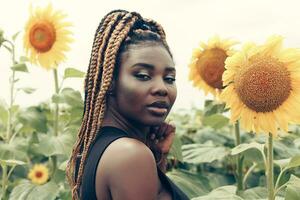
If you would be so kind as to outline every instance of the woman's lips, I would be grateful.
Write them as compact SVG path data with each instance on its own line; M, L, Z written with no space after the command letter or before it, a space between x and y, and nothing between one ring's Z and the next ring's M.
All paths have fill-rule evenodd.
M161 108L152 106L148 106L147 108L151 114L152 113L153 115L160 116L165 116L163 115L167 114L168 111L167 108Z

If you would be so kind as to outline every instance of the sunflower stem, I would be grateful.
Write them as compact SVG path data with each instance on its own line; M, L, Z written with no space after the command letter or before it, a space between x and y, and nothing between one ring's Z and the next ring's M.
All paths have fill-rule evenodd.
M237 191L239 191L243 190L243 163L242 158L240 154L238 154L236 158L236 164L237 180ZM236 146L240 145L241 142L240 135L239 121L238 120L235 124L235 130L236 144L235 144Z
M50 157L52 164L52 174L51 172L52 176L50 177L54 177L55 171L56 173L57 165L57 157L58 156L54 155Z
M9 142L12 132L12 117L13 113L12 109L14 101L14 95L13 97L15 78L15 70L12 70L12 76L11 76L9 81L10 83L10 96L8 112L7 130L6 135L6 141ZM7 42L11 45L11 49L10 53L12 54L12 62L14 66L16 64L15 55L15 48L14 44L10 41L8 40L4 40Z
M270 132L267 141L267 169L266 173L267 177L268 197L268 200L274 200L274 180L273 163L273 137L271 133Z
M54 135L57 136L58 136L58 124L59 107L58 102L55 102L54 118ZM54 69L53 72L54 72L54 76L55 90L55 94L57 95L59 94L59 90L58 81L57 69Z
M7 168L6 164L1 165L2 167L2 194L1 199L5 199L6 195L7 181Z

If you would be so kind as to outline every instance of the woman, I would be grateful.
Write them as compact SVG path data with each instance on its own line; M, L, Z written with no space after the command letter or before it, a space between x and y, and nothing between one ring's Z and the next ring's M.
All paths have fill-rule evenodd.
M107 14L102 20L96 32L89 66L85 81L85 106L82 124L67 168L68 181L72 187L72 199L95 200L149 200L188 199L186 195L164 174L166 162L166 157L171 146L175 132L175 127L164 122L176 98L175 69L171 53L165 39L164 29L155 21L142 18L138 13L121 10L116 10Z

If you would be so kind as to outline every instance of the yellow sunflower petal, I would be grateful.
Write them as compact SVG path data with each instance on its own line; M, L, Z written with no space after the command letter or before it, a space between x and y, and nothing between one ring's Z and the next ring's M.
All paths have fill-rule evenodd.
M49 173L48 169L45 165L41 164L35 164L31 170L30 170L28 174L28 178L35 184L41 185L42 184L46 183L49 177Z
M242 50L227 58L226 63L226 71L223 75L223 81L229 86L221 92L220 98L226 103L226 107L231 108L231 121L241 119L241 125L245 130L257 132L272 133L275 137L279 128L287 132L289 123L300 123L300 51L297 49L282 49L282 36L271 36L264 45L247 44Z
M192 58L188 68L190 68L189 79L193 81L193 85L199 88L204 90L205 94L211 93L216 97L219 95L223 87L222 75L225 69L225 61L228 56L233 54L232 46L237 43L235 41L226 39L222 40L219 36L211 37L207 43L200 43L199 48L195 49L192 54Z
M64 21L67 15L59 11L54 10L50 3L47 7L43 8L37 8L33 9L30 5L30 16L25 27L24 41L24 45L25 51L30 59L31 63L37 64L46 69L52 69L57 67L57 65L66 60L65 56L65 52L70 50L69 44L74 40L71 36L72 32L68 29L71 25L71 23Z

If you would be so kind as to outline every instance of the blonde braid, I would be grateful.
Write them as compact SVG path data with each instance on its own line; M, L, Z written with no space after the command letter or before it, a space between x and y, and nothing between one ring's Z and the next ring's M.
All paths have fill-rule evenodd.
M103 66L103 75L104 79L102 79L101 86L101 88L97 97L94 113L94 117L92 123L91 131L89 133L89 137L84 138L88 138L87 143L88 144L84 147L84 150L82 156L82 161L86 159L87 152L85 149L89 149L91 143L95 137L98 130L101 124L102 120L104 116L105 106L105 96L106 92L108 89L112 79L113 74L113 70L115 66L116 58L117 51L122 42L122 38L118 39L120 40L115 41L118 36L119 38L122 34L124 39L129 31L129 30L133 23L134 23L135 19L133 18L126 28L123 29L124 25L123 23L119 23L119 25L115 28L113 32L105 53L104 61ZM83 165L81 164L79 168L79 175L76 182L80 183L81 181L81 177L83 169ZM121 29L123 31L120 33Z
M78 185L76 183L76 178L74 173L76 165L77 156L81 149L83 140L81 139L86 138L82 136L86 131L86 127L87 127L89 123L87 121L87 116L90 116L91 111L93 110L89 107L90 103L90 97L92 92L91 85L94 85L94 80L95 75L99 69L96 64L95 60L99 60L98 59L99 48L100 44L103 44L103 37L106 42L107 38L108 37L104 38L104 34L100 34L105 30L109 23L112 23L112 18L117 15L114 13L110 15L107 15L107 18L102 23L98 33L96 33L94 43L89 67L85 82L85 87L87 91L85 104L87 112L84 113L83 121L75 144L73 149L71 158L67 164L66 172L68 181L72 189L72 195L76 199L78 199L78 195L76 191L78 189Z
M120 18L120 15L124 15L124 13L116 13L108 24L107 27L108 28L104 30L106 31L102 34L103 36L99 42L101 44L98 50L97 55L95 62L93 62L94 65L92 66L97 69L93 78L93 85L91 93L91 98L90 102L91 102L89 110L92 111L95 100L95 94L98 86L97 86L99 78L98 79L99 73L99 71L102 70L100 63L102 62L102 55L107 45L107 41L110 35L110 33L113 28L115 23L117 23L118 18ZM84 137L85 138L84 142L84 146L86 146L87 141L87 137L85 137L86 134L88 134L90 128L89 123L90 125L90 120L92 120L94 113L95 112L90 112L88 113L87 124L89 126L87 126L85 131L83 132L85 133Z

